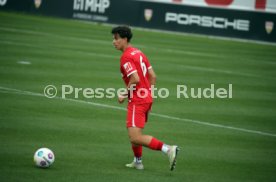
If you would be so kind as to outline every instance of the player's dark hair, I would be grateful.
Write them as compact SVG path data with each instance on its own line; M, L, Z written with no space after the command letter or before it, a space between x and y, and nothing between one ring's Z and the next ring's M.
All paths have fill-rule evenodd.
M114 34L120 34L118 35L122 38L127 38L127 40L129 43L133 35L132 34L131 29L127 26L116 26L118 27L114 27L111 32L114 36Z

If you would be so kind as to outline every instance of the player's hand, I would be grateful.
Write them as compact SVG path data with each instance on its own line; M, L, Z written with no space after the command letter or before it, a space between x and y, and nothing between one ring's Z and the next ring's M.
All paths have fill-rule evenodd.
M121 104L124 102L125 98L126 97L119 96L118 98L118 102Z
M118 96L118 101L121 105L128 96L128 92L127 91L123 93L120 93Z

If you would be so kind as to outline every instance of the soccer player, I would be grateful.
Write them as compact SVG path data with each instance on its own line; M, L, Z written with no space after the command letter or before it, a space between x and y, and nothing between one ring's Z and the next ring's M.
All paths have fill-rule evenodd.
M147 121L149 112L151 109L152 103L153 101L151 93L151 86L155 86L156 77L155 73L150 63L147 58L139 49L132 47L130 41L132 37L132 33L130 28L126 26L119 26L112 29L111 33L113 34L113 44L116 49L122 51L123 53L120 60L120 70L128 91L127 93L119 95L118 100L119 103L123 103L126 98L128 98L127 115L127 119L126 124L128 132L129 139L132 145L132 149L134 154L134 160L131 164L126 164L126 167L140 169L144 169L142 162L142 146L147 147L153 150L161 151L167 155L169 159L170 166L170 170L174 170L176 164L176 160L177 154L179 150L178 146L172 145L172 146L165 144L152 136L144 135L142 131Z

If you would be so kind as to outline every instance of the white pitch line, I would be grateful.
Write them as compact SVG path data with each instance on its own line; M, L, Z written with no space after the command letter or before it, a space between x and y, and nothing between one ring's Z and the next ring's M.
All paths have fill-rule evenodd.
M162 118L166 119L182 121L201 125L212 127L227 129L238 131L246 133L256 134L264 136L276 137L276 134L264 132L256 130L252 130L248 129L235 127L218 124L211 123L203 121L196 120L184 118L181 118L167 115L155 113L151 113L151 115ZM90 102L82 100L79 100L68 98L55 97L55 99L65 100L78 103L92 105L98 107L113 109L126 111L126 109L122 107L115 106L104 104L94 102ZM46 98L45 95L38 93L27 91L12 88L4 87L0 86L0 92L3 93L9 93L13 94L26 95L42 97Z
M32 63L29 61L19 61L16 63L20 64L25 65L30 65Z
M276 137L276 134L268 133L260 131L254 130L252 130L241 128L229 126L218 124L211 123L203 121L195 120L191 119L181 118L165 115L161 114L151 113L151 115L153 115L164 118L175 120L183 121L187 122L194 123L202 125L214 127L228 129L239 131L243 132L256 134L268 136Z

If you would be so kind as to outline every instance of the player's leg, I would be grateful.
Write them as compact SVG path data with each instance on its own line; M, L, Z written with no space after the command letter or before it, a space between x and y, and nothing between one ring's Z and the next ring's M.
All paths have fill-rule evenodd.
M142 161L142 145L138 145L132 144L132 148L134 155L134 161L138 163L141 163Z
M131 144L132 146L132 150L134 154L134 158L133 162L129 163L131 164L126 164L126 167L134 168L139 169L144 169L144 167L142 163L142 145L139 145Z
M169 146L165 144L161 141L160 141L152 136L148 135L143 135L142 132L142 128L133 127L129 127L128 129L128 133L129 139L131 143L137 145L141 145L149 148L153 150L160 150L164 151L164 153L167 153L169 149ZM163 150L162 149L163 147Z
M142 145L138 145L131 143L132 150L134 155L134 160L130 164L126 164L126 167L129 167L138 169L142 169L144 168L142 164ZM128 107L127 118L126 127L134 127L136 123L135 122L133 119L137 113L135 105L129 104Z
M142 163L142 145L138 144L135 144L131 142L133 154L134 154L134 159L132 163L128 164L126 164L126 167L134 168L139 169L144 169L144 167Z
M149 112L151 108L151 104L147 104L139 105L129 104L128 106L127 121L127 125L129 138L131 143L138 146L145 146L153 150L159 150L163 152L168 155L170 163L170 167L172 171L173 170L175 166L177 153L178 149L177 146L170 146L165 144L161 141L149 135L143 135L142 133L142 129L143 129L148 117L148 112ZM133 149L134 155L136 155L134 150L139 150L134 148ZM134 162L137 161L135 156L135 158ZM140 159L141 161L142 156L142 154Z
M149 148L153 150L157 150L161 151L169 157L170 167L171 170L175 169L176 161L177 154L179 150L177 146L174 145L172 146L165 144L161 141L149 135L143 135L142 132L142 128L133 127L129 127L128 129L128 133L129 137L131 143L137 145L142 145Z

